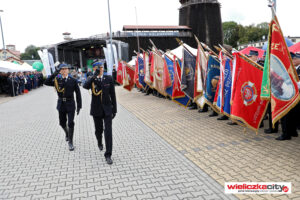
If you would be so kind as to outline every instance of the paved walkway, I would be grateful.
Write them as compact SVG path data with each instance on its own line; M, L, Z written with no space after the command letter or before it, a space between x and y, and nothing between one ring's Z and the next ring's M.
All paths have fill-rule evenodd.
M11 97L5 94L0 94L0 104L11 100L12 99L14 98L12 97Z
M114 148L113 153L114 164L110 166L105 163L103 152L98 152L92 119L89 115L90 96L86 90L82 90L83 102L83 108L79 116L75 117L75 135L74 139L75 151L69 153L64 137L64 133L58 125L58 114L55 109L56 103L56 95L53 88L44 87L25 95L0 104L0 199L111 199L197 199L235 199L235 196L225 195L223 187L198 167L193 159L188 159L182 150L189 150L183 147L180 152L165 141L150 128L119 104L118 113L113 123ZM119 87L117 91L119 101L128 108L133 109L126 101L140 98L139 101L143 100L142 94L126 93ZM160 105L164 105L165 101L150 97L154 102L159 103L153 113L164 114L167 110L159 111ZM141 101L134 113L143 111ZM148 109L149 102L145 102L145 113ZM161 119L160 114L151 120ZM178 114L177 118L178 122L182 116ZM138 101L134 101L130 104L134 105Z
M166 99L161 99L151 95L147 96L134 90L129 92L119 87L118 92L119 103L141 120L187 158L192 161L201 169L222 185L226 182L292 182L292 194L288 195L236 195L239 199L300 199L300 138L293 137L291 141L278 141L274 139L282 133L267 135L263 133L263 128L257 134L249 129L244 134L244 128L237 126L230 126L226 124L229 121L219 121L214 118L208 117L209 113L198 113L197 110L191 111L180 106ZM264 126L267 127L267 121Z

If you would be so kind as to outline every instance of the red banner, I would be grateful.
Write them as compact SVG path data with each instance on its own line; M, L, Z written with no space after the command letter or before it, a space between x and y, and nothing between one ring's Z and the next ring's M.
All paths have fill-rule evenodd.
M154 71L154 59L153 52L152 52L148 55L150 56L149 61L150 59L150 81L153 87L153 83L154 79L153 77Z
M232 87L232 91L231 118L241 121L248 127L256 131L258 129L261 122L264 116L267 106L268 101L262 100L260 98L261 87L263 71L257 68L255 64L248 61L243 58L240 53L234 53L235 60L235 64L234 78L233 76L234 81Z
M185 94L182 92L181 87L181 68L179 62L181 62L176 59L176 56L174 56L174 78L173 87L172 98L178 98L185 97Z
M299 92L297 84L298 78L296 74L295 68L292 63L291 58L277 19L271 21L270 27L271 31L269 48L270 50L270 57L269 61L270 65L270 72L271 94L272 123L274 124L281 118L291 110L299 101Z
M134 68L131 67L127 65L123 65L123 77L124 81L122 82L124 82L123 87L128 90L131 91L134 86L134 80L135 72Z
M117 82L122 85L123 85L123 66L122 62L119 61L118 65L117 74Z

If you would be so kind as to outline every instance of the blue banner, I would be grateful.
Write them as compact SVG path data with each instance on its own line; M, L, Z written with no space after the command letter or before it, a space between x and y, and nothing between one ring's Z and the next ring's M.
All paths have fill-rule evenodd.
M171 87L170 87L166 89L166 93L171 97L172 97L173 90L174 76L174 68L173 64L174 65L173 61L166 56L164 56L167 66L167 67L169 74L172 84Z
M220 110L218 111L222 112L221 107L221 97L223 99L221 96L222 88L222 84L220 79L219 84L218 88L219 87L218 93L216 107Z
M146 83L144 81L145 74L144 69L144 62L143 57L142 59L139 55L138 58L138 66L139 64L138 68L139 72L138 71L139 77L139 82L143 87L144 88L146 87Z
M212 56L209 56L207 69L207 73L206 86L205 98L207 101L207 103L212 105L214 101L215 93L217 89L217 85L219 80L220 72L220 64L218 60Z
M225 76L224 83L224 96L223 94L224 100L224 104L223 106L224 112L230 115L231 107L230 102L231 98L231 94L232 76L232 72L231 67L232 63L230 59L228 58L226 61L224 73L224 78Z
M230 111L231 107L230 108L231 90L231 83L232 79L231 68L231 60L228 58L226 59L224 70L224 83L223 83L220 82L219 86L218 97L216 106L220 109L221 112L225 112L226 114L230 115ZM222 95L221 96L221 92L223 92ZM221 85L223 84L223 88ZM222 109L221 107L222 105Z
M194 97L194 87L195 75L196 57L189 52L185 49L183 49L184 53L183 60L183 67L182 74L181 87L182 91L191 99L195 98Z

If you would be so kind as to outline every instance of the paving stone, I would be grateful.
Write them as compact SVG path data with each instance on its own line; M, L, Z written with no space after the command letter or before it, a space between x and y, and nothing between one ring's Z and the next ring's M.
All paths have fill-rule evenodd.
M74 141L75 151L70 152L64 138L64 133L59 125L57 112L55 108L57 98L53 88L43 87L27 94L0 104L0 120L1 124L0 137L0 192L0 199L26 198L31 199L155 199L175 198L179 199L178 195L182 188L185 192L181 197L194 197L193 193L197 192L197 188L192 185L207 185L206 190L213 194L223 195L223 187L208 176L198 167L184 156L190 154L190 147L181 149L182 153L178 151L157 134L153 129L149 127L135 116L135 112L130 112L118 103L118 113L113 122L113 137L114 141L113 156L114 163L111 167L106 164L103 154L105 152L99 152L94 132L94 126L92 118L89 114L90 104L90 96L87 91L82 90L83 108L79 115L75 117L75 124ZM161 126L177 125L181 118L160 124L158 120L151 123ZM235 199L234 195L229 198ZM140 112L144 112L141 107Z
M218 121L214 118L207 117L208 113L200 113L191 111L171 102L151 96L145 96L135 90L128 92L120 88L118 92L119 103L132 113L139 119L146 124L180 153L184 152L184 156L194 162L194 164L205 172L203 176L209 175L207 182L214 184L216 180L219 184L224 185L225 180L240 181L264 181L278 180L282 181L287 180L296 185L299 181L300 174L299 157L300 151L299 144L300 138L292 138L292 140L285 142L279 142L274 139L281 134L281 133L266 136L263 132L263 128L258 130L258 134L248 129L245 132L243 127L237 126L229 126L224 123ZM207 192L207 199L227 199L232 197L217 192L209 185ZM241 199L261 199L260 195L236 195ZM293 199L300 196L300 187L293 186ZM185 179L179 179L174 181L175 184L186 183ZM206 146L212 146L217 148L208 150ZM172 185L170 188L174 189L182 187ZM281 199L277 195L271 199ZM285 169L286 165L294 170ZM266 194L261 196L266 199Z

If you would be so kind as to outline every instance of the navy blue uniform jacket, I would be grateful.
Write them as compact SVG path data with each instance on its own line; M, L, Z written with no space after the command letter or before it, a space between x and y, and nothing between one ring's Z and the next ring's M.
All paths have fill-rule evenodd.
M77 80L72 77L68 76L67 80L65 81L64 82L63 78L56 77L58 83L59 89L60 89L64 88L64 92L58 92L57 90L58 98L59 96L57 103L57 110L60 111L71 112L75 111L74 91L76 94L77 109L81 109L82 107L82 103L80 90L78 85ZM49 86L54 86L55 75L52 75L46 79L44 83ZM65 102L63 102L63 98L67 98Z
M97 117L102 117L112 115L112 113L117 113L117 108L115 90L113 80L111 76L107 76L105 75L104 74L102 82L101 80L97 78L95 79L91 77L89 77L83 87L86 89L91 89L92 87L92 83L94 83L96 93L102 90L102 94L101 94L97 96L92 93L92 97L90 115Z

